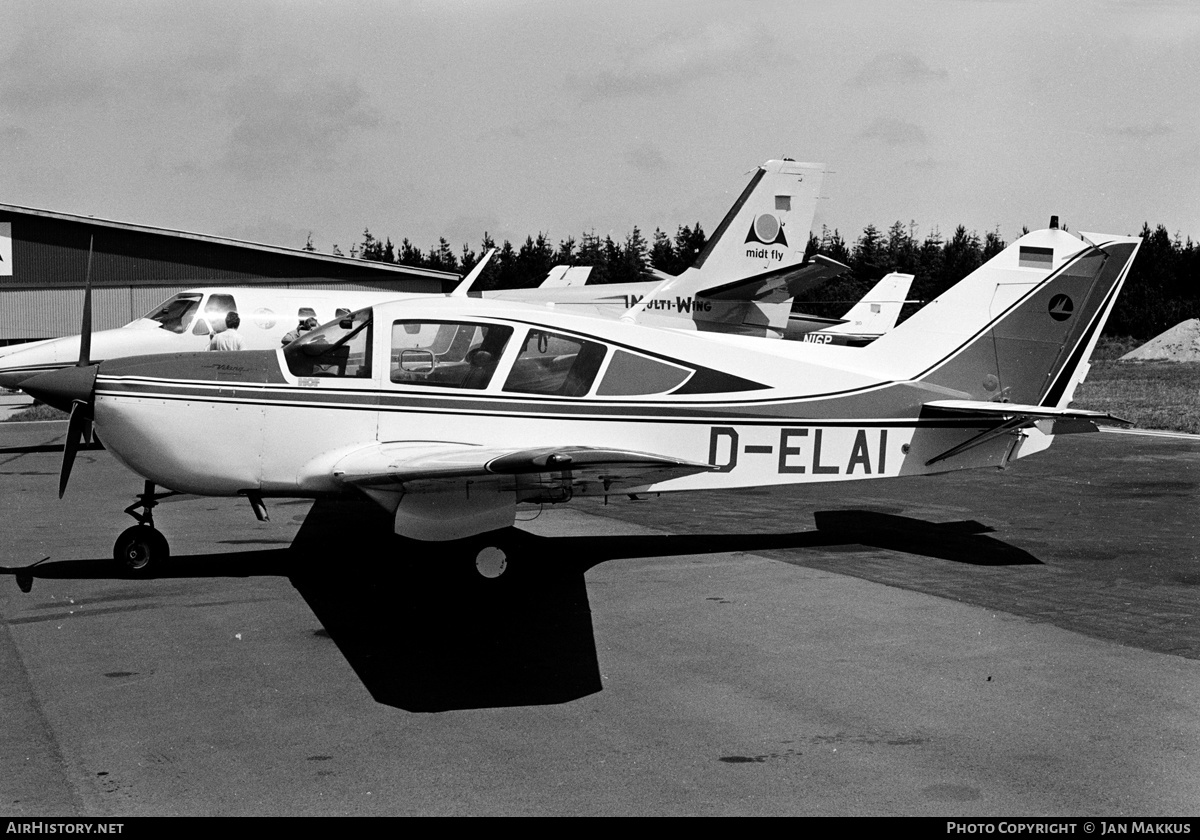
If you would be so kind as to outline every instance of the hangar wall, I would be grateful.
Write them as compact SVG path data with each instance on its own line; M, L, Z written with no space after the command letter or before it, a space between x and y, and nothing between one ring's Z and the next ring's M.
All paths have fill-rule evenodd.
M79 331L83 291L90 257L94 329L116 328L141 316L179 291L191 288L231 285L374 291L447 292L459 281L456 274L321 254L223 238L0 204L0 344L75 334Z

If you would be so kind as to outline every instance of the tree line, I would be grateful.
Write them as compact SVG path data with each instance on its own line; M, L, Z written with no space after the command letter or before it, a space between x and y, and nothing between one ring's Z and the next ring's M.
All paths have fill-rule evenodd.
M679 226L673 236L657 228L648 241L637 226L620 240L590 232L553 243L545 233L530 236L517 248L508 239L499 245L485 232L478 252L465 243L456 251L444 237L426 252L404 237L398 247L364 230L362 241L350 248L351 257L467 274L490 248L498 248L475 287L481 290L536 287L554 265L592 266L589 284L645 281L651 279L650 268L673 275L687 269L708 241L699 222L692 226ZM916 223L895 222L885 232L869 223L851 244L836 229L822 228L820 234L810 233L805 258L819 253L850 266L850 271L796 301L798 310L829 317L840 316L887 272L897 271L916 275L902 319L958 281L1008 246L997 229L980 235L959 224L947 238L936 227L919 237ZM1184 320L1200 317L1200 245L1171 234L1161 223L1152 229L1146 222L1140 233L1143 243L1104 334L1148 339ZM310 237L304 249L315 251ZM332 253L344 255L336 244Z

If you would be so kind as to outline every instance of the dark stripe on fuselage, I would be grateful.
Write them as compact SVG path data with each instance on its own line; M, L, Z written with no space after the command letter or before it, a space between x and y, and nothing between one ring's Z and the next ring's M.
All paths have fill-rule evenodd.
M101 375L97 385L97 394L135 396L152 398L229 400L268 404L315 403L331 407L416 407L438 410L456 411L465 407L475 413L558 414L569 416L651 415L669 418L699 414L726 418L757 414L786 417L796 416L790 409L802 403L807 404L842 395L832 394L780 397L769 400L709 402L638 402L622 400L544 398L533 399L505 394L489 394L473 391L456 394L368 389L300 388L292 385L247 387L245 383L212 381L173 380L143 377L115 379ZM878 391L892 383L873 386ZM909 408L915 414L919 406L913 405Z
M150 380L168 380L238 384L288 384L279 366L276 350L245 350L244 351L190 352L136 356L114 359L105 363L101 371L101 377L126 377Z
M332 398L354 401L359 400L366 394L397 398L408 398L427 402L440 400L453 404L465 401L491 403L512 403L526 410L541 411L543 406L556 406L568 412L604 410L614 408L658 409L673 412L681 408L721 406L741 407L782 406L858 396L904 384L891 381L882 381L850 389L810 394L751 399L737 398L717 402L672 400L636 401L595 397L569 398L546 396L536 399L504 393L490 393L468 388L458 393L435 392L421 388L407 391L326 387L304 388L288 383L269 383L273 385L283 384L282 392L294 392L326 401ZM153 376L112 377L103 372L99 378L112 391L129 390L196 388L200 393L206 388L238 389L239 384L254 386L253 393L260 393L263 383L221 379L200 380ZM321 379L322 383L366 381L352 378L329 377Z
M901 417L845 419L836 417L826 418L785 413L774 415L760 413L757 406L748 405L740 412L713 405L652 406L631 404L598 406L590 402L543 404L538 402L467 397L456 400L369 390L337 392L290 388L238 388L227 382L198 386L194 383L114 382L102 378L97 387L97 396L121 399L142 399L256 406L262 408L289 407L303 409L361 411L491 417L513 417L601 422L674 423L697 424L732 423L751 425L799 424L868 427L978 427L991 425L990 421L977 418L946 418L933 422L919 420L917 416ZM787 405L774 405L782 410Z

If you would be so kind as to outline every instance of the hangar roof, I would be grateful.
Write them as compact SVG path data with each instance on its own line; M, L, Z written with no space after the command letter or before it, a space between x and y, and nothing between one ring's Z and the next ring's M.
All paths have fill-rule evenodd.
M432 281L452 288L460 277L454 273L307 251L227 238L0 203L0 222L22 220L25 231L11 230L14 247L24 239L32 246L33 258L23 264L33 272L24 277L10 266L3 285L9 289L47 283L62 286L66 277L77 272L64 272L63 259L75 262L80 251L87 252L95 228L108 228L115 234L102 242L97 236L95 247L97 257L106 256L108 260L98 260L93 280L100 285L137 285L170 281L212 280L247 281L257 278L278 278L391 283L416 280ZM83 285L82 273L66 285ZM80 227L90 229L87 239Z

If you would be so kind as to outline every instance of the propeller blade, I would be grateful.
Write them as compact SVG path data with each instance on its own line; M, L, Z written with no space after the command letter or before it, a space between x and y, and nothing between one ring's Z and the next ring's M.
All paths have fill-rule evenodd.
M76 400L72 405L63 453L63 459L60 471L59 492L59 499L63 497L71 472L74 461L86 428L90 427L91 421L88 416L89 406L81 400Z
M87 367L90 363L90 359L92 328L92 311L91 278L94 236L90 236L87 269L85 277L85 284L80 346L80 356L77 363L77 367Z

